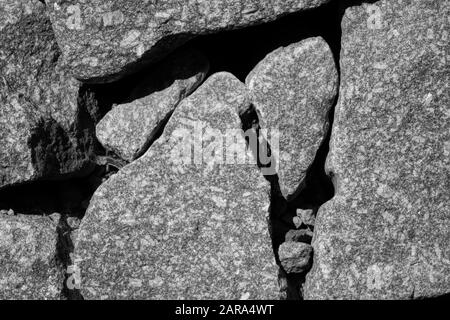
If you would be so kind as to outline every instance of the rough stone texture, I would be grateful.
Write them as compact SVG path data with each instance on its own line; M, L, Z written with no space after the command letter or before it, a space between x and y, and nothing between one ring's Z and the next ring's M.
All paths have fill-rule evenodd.
M79 171L86 166L91 145L88 133L84 131L83 116L78 108L77 103L79 85L77 81L66 76L58 65L60 53L52 30L50 21L45 12L45 5L36 0L0 0L0 158L0 187L43 177L49 178Z
M81 272L81 283L82 293L85 298L156 299L238 299L242 297L253 299L278 298L277 269L270 240L267 220L270 186L260 174L256 164L229 161L232 151L230 139L220 142L221 133L241 127L238 110L248 107L249 102L245 86L229 73L219 73L212 76L176 109L163 134L147 152L144 156L122 169L97 190L78 232L75 252ZM252 159L251 153L245 150L245 139L237 134L238 155L247 154L247 162ZM208 157L209 152L215 148L217 157ZM191 148L194 143L194 155L192 159ZM180 157L187 150L187 157ZM203 153L201 141L203 131Z
M287 273L303 273L306 271L308 271L312 263L313 249L311 245L302 242L298 242L288 241L281 244L278 251L281 264L284 269Z
M240 28L274 20L286 14L317 7L330 0L258 0L250 2L242 0L187 0L183 1L173 0L159 1L97 0L76 0L72 1L58 0L46 0L58 41L63 51L66 64L77 78L94 80L100 78L116 76L127 72L143 61L154 61L195 36L226 30Z
M297 209L297 213L296 211L297 216L301 219L301 222L305 225L309 227L314 227L315 223L315 219L314 210L310 209L305 210L301 209Z
M64 279L61 270L57 267L56 260L57 237L56 226L50 219L42 216L16 216L0 215L0 299L31 299L35 300L50 299L59 299Z
M154 140L155 135L180 102L194 91L203 80L208 70L208 63L205 57L199 52L187 49L177 53L165 60L163 64L152 70L148 76L135 89L131 96L139 98L129 103L116 106L99 122L96 129L97 137L104 147L113 151L124 159L130 161L142 155Z
M275 153L281 191L284 196L294 195L306 175L307 170L312 163L319 147L326 135L328 128L327 114L336 97L338 76L332 53L326 42L320 37L307 39L289 46L281 48L271 53L257 65L247 78L246 82L252 96L252 100L259 113L260 126L272 133L279 130L279 148L275 145L270 145Z
M298 230L290 230L286 233L285 237L285 241L302 242L310 244L313 236L313 232L307 229L302 229Z
M388 299L429 297L450 292L450 155L449 44L448 40L450 1L388 1L384 0L371 5L365 4L347 9L343 21L341 64L342 79L339 102L337 106L327 167L335 177L336 196L320 209L317 217L314 242L314 266L307 278L305 293L306 299Z

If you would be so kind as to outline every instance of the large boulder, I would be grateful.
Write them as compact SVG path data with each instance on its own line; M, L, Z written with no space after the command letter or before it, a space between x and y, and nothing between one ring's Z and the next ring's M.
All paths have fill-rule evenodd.
M331 108L336 98L338 86L338 75L332 53L327 43L320 37L307 39L272 52L256 66L245 80L251 94L252 101L259 113L260 128L268 130L262 134L269 142L273 140L278 131L278 145L272 143L271 147L274 152L276 165L274 172L267 171L266 174L278 174L281 192L287 198L295 195L306 175L308 169L311 165L321 144L327 135L328 129L328 112Z
M198 35L233 29L241 28L274 20L286 14L314 8L328 2L330 0L261 0L253 1L235 0L231 1L219 0L209 1L189 0L180 1L176 0L156 1L100 0L84 1L46 0L56 34L67 66L78 79L103 80L110 79L131 71L142 62L153 62L190 39Z
M131 94L131 102L115 106L97 125L96 130L97 137L105 148L113 151L122 158L128 161L132 161L143 154L155 139L157 134L181 101L192 93L203 81L208 71L208 61L201 53L194 50L189 49L180 51L168 57L162 64L150 70L148 75L136 87Z
M36 300L51 299L59 299L62 291L64 278L61 267L58 263L57 256L57 243L58 237L56 224L47 217L39 216L11 216L0 213L0 299L28 299Z
M93 146L92 131L85 119L90 117L78 107L79 84L63 72L58 62L60 54L49 19L45 11L45 5L36 0L0 0L0 7L0 161L0 187L43 178L55 178L86 170L90 163L90 154Z
M306 280L305 299L398 299L430 297L450 292L450 114L448 52L448 18L450 14L450 3L446 1L391 1L383 0L372 4L364 4L346 9L342 22L341 87L335 118L327 167L335 179L336 196L319 210L315 226L314 247L314 265Z
M246 151L246 143L242 134L238 111L247 109L249 102L245 86L229 73L219 73L213 75L177 108L168 123L163 134L141 158L126 166L97 190L79 229L75 246L75 258L81 271L81 290L85 298L118 299L237 299L241 298L265 299L278 297L277 269L270 239L267 218L270 199L270 185L260 174L250 152Z

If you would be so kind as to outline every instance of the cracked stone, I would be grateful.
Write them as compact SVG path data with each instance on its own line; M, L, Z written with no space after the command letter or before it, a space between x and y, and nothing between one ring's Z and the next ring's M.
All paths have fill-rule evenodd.
M202 82L208 71L208 61L201 53L191 49L187 49L170 56L161 64L149 71L148 75L134 90L130 96L138 98L132 102L115 106L98 124L96 130L97 137L105 148L113 151L122 158L130 162L143 154L154 140L157 132L183 99L191 94Z
M121 169L97 190L77 233L75 248L75 258L81 271L81 288L83 296L88 299L238 299L243 296L253 299L274 299L278 297L277 268L271 244L267 219L270 200L270 185L261 175L240 131L241 125L238 112L249 105L248 93L244 84L228 73L213 74L190 96L181 102L170 119L162 135L142 157ZM245 159L234 158L234 150Z
M280 261L283 268L287 273L303 273L309 270L312 264L313 249L311 245L302 242L298 242L288 241L280 245L278 252Z
M83 121L83 114L77 103L79 83L65 74L60 67L59 60L60 53L53 32L50 21L45 11L45 5L37 1L23 0L11 0L0 12L0 105L0 146L0 188L6 186L43 178L51 179L79 172L87 169L92 145L92 133Z
M0 299L4 300L8 299L32 300L59 299L64 279L63 274L56 263L57 234L56 230L56 226L49 218L40 216L12 216L0 215Z
M332 53L327 43L320 37L307 39L289 46L280 48L270 54L257 65L247 78L246 82L252 97L252 101L259 113L259 121L262 129L266 129L272 136L270 140L267 133L261 133L269 142L273 140L273 133L279 131L279 140L277 144L270 142L277 166L272 174L278 174L281 192L286 198L295 196L306 176L307 171L313 162L318 149L325 138L328 130L328 113L334 102L337 94L338 76Z
M450 74L448 66L448 17L450 13L450 1L413 1L405 2L381 0L373 4L364 4L346 9L342 24L341 85L339 100L336 108L330 152L327 162L327 169L334 177L336 196L322 207L317 214L314 241L314 265L306 280L305 299L403 299L432 297L450 292L450 192L450 159L445 150L446 142L450 141L450 105L449 92Z
M79 79L99 81L108 80L132 71L144 63L154 62L195 36L244 27L271 21L287 14L315 8L330 1L328 0L259 0L251 2L240 0L227 1L223 0L204 1L186 0L181 2L177 0L155 1L99 0L91 1L77 0L68 2L64 0L46 0L58 41L62 49L66 66Z

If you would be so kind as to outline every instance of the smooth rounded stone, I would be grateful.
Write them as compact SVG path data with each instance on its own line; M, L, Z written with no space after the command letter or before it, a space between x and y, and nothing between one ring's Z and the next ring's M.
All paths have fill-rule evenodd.
M163 57L192 38L201 35L245 27L272 21L287 14L317 7L330 0L258 0L250 2L243 0L174 0L156 1L100 0L84 1L46 0L47 5L59 43L63 51L65 63L76 78L93 81L111 80L136 69L144 63L152 63Z
M218 73L213 75L190 96L179 105L166 126L163 134L142 157L123 168L96 191L78 232L75 247L75 258L81 271L81 288L84 298L92 299L238 299L245 296L251 299L274 299L278 297L277 268L271 244L267 219L270 200L270 185L261 175L251 154L247 149L237 112L250 104L245 86L230 73Z
M0 215L0 299L38 300L49 299L59 299L62 289L64 279L62 271L58 267L56 263L57 253L57 235L56 226L49 218L41 216L26 216L22 215L14 216Z
M313 234L313 232L307 229L302 229L298 230L290 230L286 233L285 237L285 241L288 242L292 241L293 242L301 242L310 244L312 240Z
M276 166L272 166L270 170L265 170L266 175L278 174L281 192L286 197L295 195L315 157L317 150L326 136L328 129L328 112L332 106L337 94L338 76L332 53L327 43L321 37L314 37L276 50L263 59L247 77L246 82L252 97L252 101L258 111L261 128L267 131L261 133L269 142L274 153ZM274 138L278 132L278 141Z
M280 261L283 268L287 273L303 273L309 270L312 263L313 249L311 245L301 242L288 241L280 245L278 252Z
M43 3L33 0L0 0L0 73L0 187L43 178L54 178L80 171L88 167L93 137L83 121L77 102L79 86L78 82L65 74L60 67L59 62L60 53Z
M314 265L306 280L305 299L405 299L437 296L450 292L450 178L450 107L449 93L450 75L448 65L448 18L450 14L450 1L392 1L382 0L375 3L347 8L342 25L341 80L340 96L336 111L327 169L335 178L336 196L319 210L316 220L314 242Z
M293 217L293 222L295 226L297 229L301 227L303 223L300 217L296 216Z
M107 150L111 150L127 161L132 161L144 153L155 139L155 135L182 100L193 92L204 79L209 68L209 64L205 56L196 50L186 49L169 56L162 64L149 71L149 75L134 90L131 95L138 98L130 103L115 106L98 124L96 128L97 138Z

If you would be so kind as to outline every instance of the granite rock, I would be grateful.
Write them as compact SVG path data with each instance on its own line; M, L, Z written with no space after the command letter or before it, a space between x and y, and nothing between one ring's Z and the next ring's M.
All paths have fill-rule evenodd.
M267 221L270 187L260 173L240 131L241 126L238 111L248 106L249 102L245 86L229 73L218 73L213 75L175 110L162 135L143 156L125 167L112 177L96 191L78 232L75 247L75 260L81 272L81 288L83 296L88 299L238 299L243 297L253 299L278 298L277 271ZM241 158L233 158L235 151Z
M40 300L47 299L59 299L64 279L63 274L56 261L57 249L57 235L56 226L49 218L41 216L28 216L20 215L16 216L0 215L0 299Z
M84 170L89 165L89 156L92 145L92 133L83 121L83 115L78 106L78 97L79 85L76 80L69 77L62 71L58 62L60 54L44 4L33 0L0 0L0 106L0 187L42 178L54 178Z
M307 39L272 52L256 66L246 79L246 83L252 96L252 101L259 113L260 126L273 136L270 140L264 131L263 135L268 141L272 141L274 135L278 130L279 136L278 145L270 143L275 156L276 168L265 174L278 174L281 192L287 198L295 195L306 175L307 170L312 164L316 154L328 131L328 120L327 115L334 102L337 94L338 76L332 53L327 43L320 37Z
M279 257L281 264L283 268L288 274L293 273L303 273L309 270L311 266L312 262L313 253L313 249L311 245L301 242L288 241L281 244L278 250Z
M302 224L309 227L314 227L315 223L315 217L314 210L310 209L297 209L296 211L297 217L301 218L300 219Z
M75 0L71 1L59 0L46 0L49 12L52 18L53 26L64 55L65 64L78 79L100 81L109 80L134 70L143 63L147 63L155 61L195 36L244 27L271 21L290 13L315 8L330 0L259 0L250 2L242 0L207 0L186 0L181 2L177 0L155 1L101 0Z
M204 79L208 70L208 61L201 53L191 49L187 49L176 53L168 58L161 64L149 71L148 76L131 92L131 99L136 98L132 102L115 106L97 125L96 130L97 137L105 148L113 151L122 158L128 161L132 161L143 154L155 139L155 134L159 132L160 128L168 119L179 103L193 92Z
M290 230L286 233L285 237L285 241L287 242L291 241L292 242L302 242L310 244L313 236L313 232L307 229L301 229L299 230Z
M450 83L448 34L450 7L449 1L392 1L382 0L372 4L364 4L346 9L342 24L341 80L340 98L336 109L327 169L335 178L336 196L319 210L316 221L314 241L314 266L306 278L305 299L400 299L430 297L450 292L450 108L449 89Z

